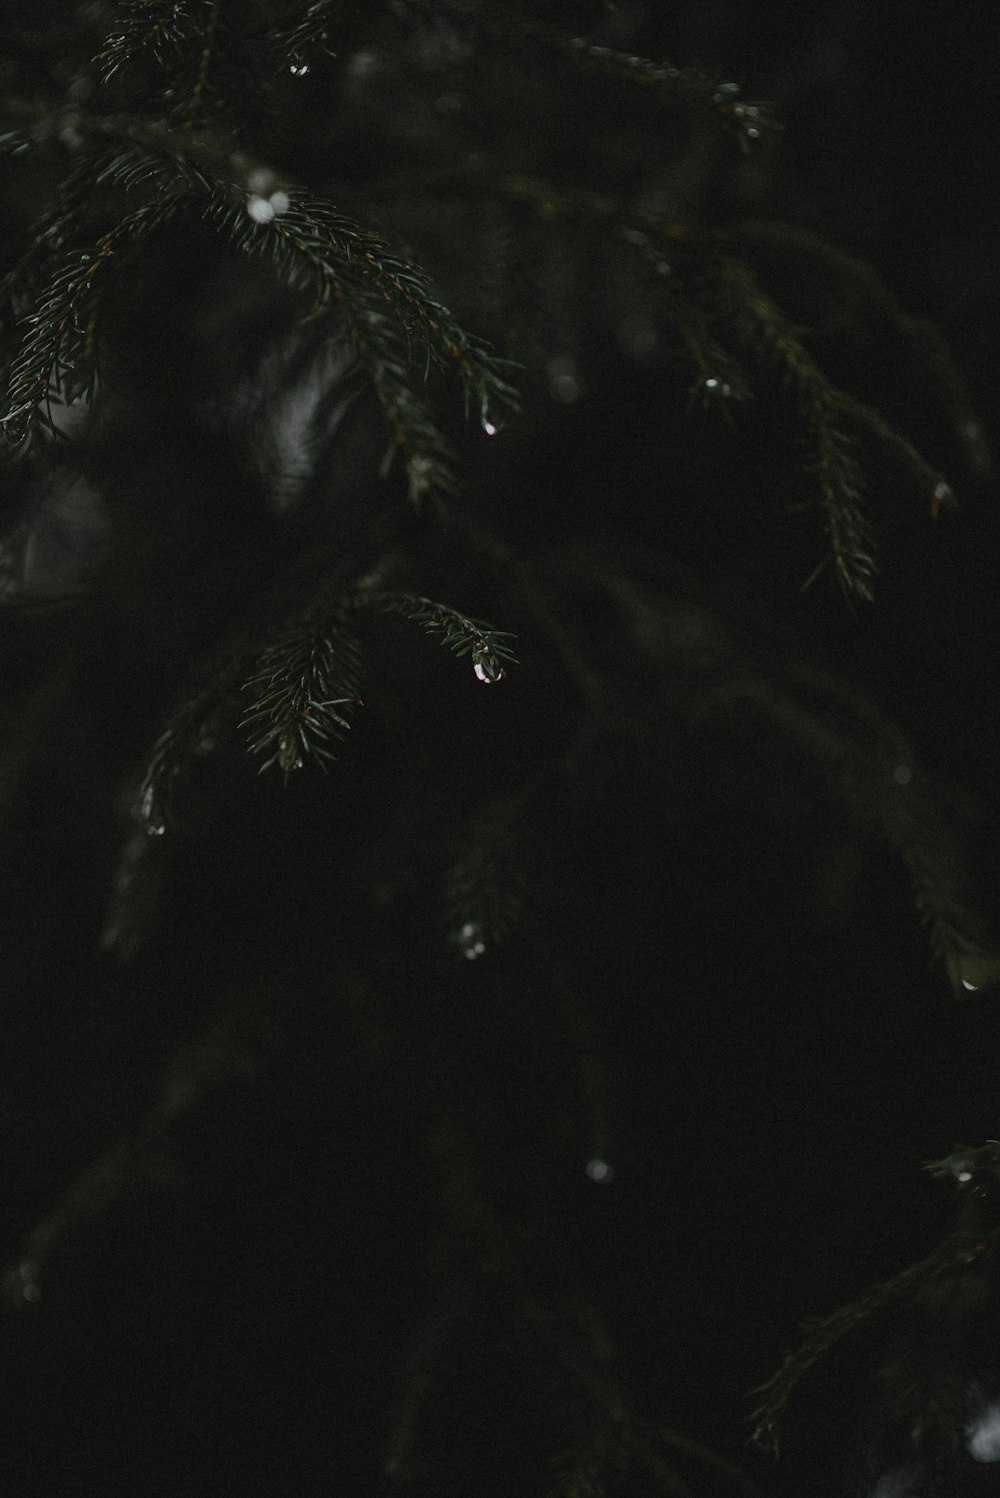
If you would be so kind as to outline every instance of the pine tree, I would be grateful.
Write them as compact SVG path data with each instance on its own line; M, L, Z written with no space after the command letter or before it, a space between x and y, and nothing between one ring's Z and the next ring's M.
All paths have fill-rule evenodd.
M3 493L0 595L6 666L1 785L8 1205L4 1291L10 1492L620 1494L979 1494L1000 1457L996 1099L988 1067L997 981L991 761L985 743L993 620L982 590L996 558L985 437L946 340L870 267L801 218L747 215L747 198L782 202L781 113L699 58L669 57L638 8L445 0L65 2L3 21Z

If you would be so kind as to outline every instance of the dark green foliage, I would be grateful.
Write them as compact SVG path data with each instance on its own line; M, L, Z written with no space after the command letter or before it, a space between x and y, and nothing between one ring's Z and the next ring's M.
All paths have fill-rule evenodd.
M476 676L487 684L500 681L505 675L504 663L516 660L506 641L512 637L509 632L493 630L482 621L470 619L453 609L429 599L407 594L372 593L363 592L356 598L356 607L397 614L419 623L430 635L440 635L442 641L457 657L470 656Z
M351 726L344 713L360 703L360 658L357 640L333 620L309 620L290 628L263 652L246 684L253 703L242 722L250 731L250 752L270 755L261 765L262 771L277 763L286 776L303 766L305 756L328 762L334 757L328 745Z
M919 1065L921 1026L955 1059L949 1004L1000 981L987 823L994 796L983 610L964 612L956 532L990 470L987 446L943 335L905 310L872 267L803 226L766 216L787 136L709 57L682 65L641 55L640 7L390 0L375 4L132 0L52 8L56 28L10 23L4 110L0 362L4 377L0 590L9 690L2 716L0 900L12 916L0 977L11 995L9 1105L18 1130L42 1094L53 1100L15 1182L3 1285L15 1338L9 1400L45 1410L54 1485L63 1444L87 1479L114 1443L101 1413L122 1403L135 1415L122 1481L135 1488L147 1441L173 1490L546 1495L866 1494L907 1450L938 1498L976 1492L969 1430L995 1393L981 1342L998 1315L995 1146L950 1154L927 1169L957 1186L955 1212L919 1201L885 1254L865 1240L865 1172L896 1184L942 1134L989 1127L995 1099ZM759 1395L756 1440L776 1453L779 1428L806 1430L785 1477L744 1449L739 1402L816 1299L845 1308L814 1321ZM245 1430L218 1471L179 1472L177 1431ZM841 1420L809 1412L810 1388L845 1390ZM136 1395L128 1372L152 1348L149 1393ZM956 753L968 710L981 763Z

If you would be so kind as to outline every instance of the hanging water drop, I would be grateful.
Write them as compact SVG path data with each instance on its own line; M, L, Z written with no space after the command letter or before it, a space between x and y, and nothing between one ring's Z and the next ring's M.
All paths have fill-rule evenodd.
M41 1291L38 1284L39 1264L35 1260L25 1259L18 1265L17 1274L20 1285L21 1298L31 1303L37 1303L41 1298Z
M166 830L165 819L156 804L155 788L151 785L144 790L138 806L133 809L133 819L137 821L148 836L162 836Z
M970 1391L973 1407L971 1417L966 1427L967 1449L974 1461L985 1464L1000 1461L1000 1401L986 1402L979 1391L974 1387Z
M248 198L247 211L250 217L256 222L262 224L270 223L275 218L275 210L270 200L252 193Z
M608 1184L614 1179L614 1170L606 1161L600 1158L592 1158L586 1163L585 1171L590 1180L600 1184Z
M407 465L407 470L409 481L409 496L412 502L417 503L426 492L432 487L433 477L433 465L431 459L421 453L409 458Z
M482 429L486 435L490 437L495 436L500 429L499 425L491 419L489 407L488 397L484 394L482 398L480 415Z
M483 928L476 922L471 921L463 924L453 939L464 957L470 961L476 960L484 954L486 950Z
M557 355L547 360L547 372L549 379L549 393L552 398L562 404L570 404L576 401L582 393L582 383L579 377L575 360L570 355Z

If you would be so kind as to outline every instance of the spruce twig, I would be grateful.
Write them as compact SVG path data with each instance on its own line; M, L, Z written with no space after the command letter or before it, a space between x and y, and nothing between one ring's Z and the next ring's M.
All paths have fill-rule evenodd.
M817 672L792 673L798 696L746 671L711 689L701 711L709 711L718 706L744 703L760 709L830 775L836 792L863 824L877 831L900 860L910 876L915 906L928 929L932 954L944 966L954 991L959 994L967 957L980 949L970 933L976 924L958 895L960 861L955 840L925 782L916 756L898 729L860 695ZM866 736L830 726L829 710L845 706L860 719ZM825 694L825 713L801 700L802 686Z
M725 257L709 277L709 296L740 340L776 371L792 398L805 431L810 454L810 466L825 515L830 551L839 585L849 597L872 601L875 570L871 525L865 501L865 481L856 448L844 426L843 412L848 399L833 387L804 346L797 331L741 261Z
M360 704L361 659L359 642L341 619L308 615L284 628L276 639L264 649L243 688L251 694L251 704L240 725L250 730L249 746L251 754L268 756L261 765L261 772L277 764L286 779L310 757L323 767L335 758L332 747L351 727L347 714Z
M773 1377L753 1392L763 1397L750 1418L752 1441L775 1456L779 1456L781 1425L789 1404L803 1378L846 1337L875 1318L909 1300L926 1285L945 1277L965 1274L974 1266L992 1257L1000 1246L1000 1228L976 1235L953 1234L922 1260L876 1287L868 1294L825 1317L807 1323L803 1328L804 1338L798 1349L788 1355Z
M495 630L484 622L465 615L449 606L415 594L374 592L356 593L352 601L355 608L396 614L419 623L429 634L440 636L442 642L458 657L470 656L477 679L486 683L498 683L506 674L504 662L515 662L516 658L507 642L514 637L509 632Z

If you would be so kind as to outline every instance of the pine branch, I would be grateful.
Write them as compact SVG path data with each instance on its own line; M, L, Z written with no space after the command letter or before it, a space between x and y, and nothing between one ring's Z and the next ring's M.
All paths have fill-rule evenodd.
M172 715L156 742L129 808L130 817L147 836L162 836L172 818L172 802L177 784L196 758L212 750L224 722L237 699L235 690L246 656L245 648L231 651L205 675L204 684L192 692Z
M928 932L932 955L945 969L956 997L962 997L971 986L970 977L974 973L984 986L995 979L996 958L988 956L981 944L982 923L968 910L960 893L965 860L917 754L897 725L866 696L842 680L817 671L798 668L792 680L822 694L825 704L850 715L855 737L848 739L850 760L843 760L842 789L850 805L877 829L909 874L915 906ZM866 737L857 738L859 728Z
M0 421L5 437L14 444L20 443L36 421L52 430L51 401L67 405L75 398L91 399L98 376L98 312L110 265L167 226L185 210L190 178L188 174L155 172L141 148L91 163L96 167L95 183L129 187L137 179L148 185L152 179L161 188L157 202L148 202L101 236L93 247L63 254L60 267L35 311L24 320L29 330L12 362L6 396L8 409ZM23 257L4 290L13 295L22 281L38 277L40 257ZM68 230L73 216L72 200L51 220L51 237L56 244ZM71 178L74 188L80 177Z
M462 848L447 875L446 894L450 940L464 958L473 960L504 939L522 909L523 879L516 854L523 816L530 797L530 787L519 794L488 806L473 817L465 829Z
M337 617L319 617L314 610L284 628L278 638L263 651L243 689L251 694L251 704L240 725L250 730L249 752L268 755L261 767L261 772L277 764L286 779L310 757L323 767L335 758L332 747L352 726L345 715L360 704L361 659L359 642Z
M965 976L984 955L976 939L969 934L979 927L958 896L961 862L955 842L922 775L917 758L898 729L859 694L818 673L797 672L792 678L800 693L797 697L758 676L741 673L711 691L701 711L725 704L747 703L762 711L828 773L838 794L862 823L878 832L909 874L915 906L928 930L933 955L945 968L956 996L972 985ZM829 726L829 713L845 707L861 721L847 731ZM826 700L820 712L801 700L802 686L822 692ZM858 738L857 727L862 726L867 737Z
M0 1279L0 1295L12 1309L23 1310L43 1299L47 1265L70 1238L109 1215L129 1188L138 1182L156 1183L165 1197L172 1193L179 1178L170 1132L232 1078L250 1076L269 1037L268 980L244 988L219 1008L204 1029L181 1045L163 1069L155 1096L141 1121L82 1169L70 1183L59 1202L26 1235L18 1259L6 1267Z
M781 130L770 103L744 101L738 84L718 78L695 67L678 68L665 61L658 62L591 43L583 36L570 38L544 24L524 19L510 22L483 8L477 8L476 19L494 39L523 51L525 43L540 42L589 73L599 73L657 93L669 102L680 102L706 111L734 134L744 152Z
M803 1328L804 1340L796 1351L787 1355L782 1365L772 1378L753 1392L764 1397L750 1418L752 1429L751 1440L775 1456L779 1455L781 1425L791 1399L805 1376L844 1339L885 1312L892 1310L938 1279L964 1275L974 1266L992 1257L1000 1246L1000 1228L977 1235L962 1233L949 1236L928 1256L877 1287L867 1295L824 1318L809 1322Z
M803 268L821 292L826 281L828 295L836 300L836 327L848 329L850 317L870 331L882 323L894 332L907 359L927 378L936 409L945 416L974 474L981 477L990 470L991 458L981 429L972 412L970 399L947 343L938 328L905 312L871 265L796 224L749 221L722 235L719 242L734 246L741 255L758 251L781 254L783 265L790 254L806 262ZM890 428L882 427L877 436L884 446L895 449L902 466L909 468L919 487L930 494L942 476L934 474L934 484L919 453ZM858 413L863 421L871 414L867 407ZM949 502L945 496L937 501L942 508Z
M529 207L541 223L558 217L594 231L609 257L619 262L623 243L640 264L651 311L660 315L685 346L695 372L689 393L704 406L717 404L726 410L728 402L749 399L752 393L749 377L730 349L723 347L714 328L711 310L701 305L692 285L697 281L699 264L714 254L713 242L692 229L606 195L560 186L535 177L462 174L456 179L451 171L448 184L452 192L473 192L491 202L498 197L519 207ZM407 184L400 184L395 195L407 191Z
M422 1423L427 1419L427 1409L441 1377L442 1362L449 1345L471 1310L474 1298L471 1285L462 1282L448 1286L444 1293L428 1308L411 1338L408 1350L398 1374L396 1395L392 1402L383 1452L382 1471L389 1484L405 1486L412 1482L417 1474Z
M957 505L957 499L949 483L940 472L932 467L909 440L890 426L874 408L844 397L841 408L845 421L856 426L876 448L880 449L905 472L925 503L932 518L936 520L943 511L954 509Z
M294 74L308 71L311 56L319 52L332 56L336 55L330 48L331 36L335 34L335 24L343 15L345 9L344 0L311 0L298 21L284 27L274 36L274 50Z
M640 1463L647 1465L658 1475L663 1472L664 1466L656 1450L658 1445L688 1457L700 1467L727 1479L726 1490L743 1494L748 1498L762 1498L761 1490L740 1468L701 1443L686 1437L676 1431L664 1428L642 1420L636 1420L632 1428L625 1433L627 1447L634 1452Z
M207 29L213 27L218 0L120 0L124 13L117 29L109 34L95 60L102 84L106 84L118 73L148 55L162 71L166 72L184 50L197 48Z
M419 357L427 369L432 361L457 376L464 387L467 411L471 403L484 425L517 403L514 389L503 376L504 364L463 330L431 294L421 273L388 250L382 241L337 212L330 204L295 190L274 193L267 200L251 196L249 215L240 206L217 199L210 213L230 241L245 255L265 257L281 280L310 297L314 317L333 310L341 320L373 382L394 443L408 472L411 499L417 504L427 493L454 494L458 488L453 449L436 425L425 402L414 389L413 366Z
M238 648L230 651L203 675L203 684L189 694L173 713L155 743L137 786L126 799L126 815L131 827L120 849L101 937L102 946L126 961L140 949L158 904L162 875L162 856L159 841L174 822L176 790L197 760L212 752L236 711L238 677L247 652Z
M443 643L458 657L471 656L476 677L487 684L501 681L506 674L502 661L515 662L516 658L506 642L513 638L510 632L494 630L482 621L466 616L448 606L417 595L406 593L370 593L363 591L354 595L352 602L356 609L370 609L382 613L394 613L417 622L430 634L440 635Z
M94 158L88 153L56 188L53 203L31 226L28 232L28 249L0 279L0 313L5 337L9 335L16 320L26 312L31 301L36 299L43 281L61 268L60 253L64 254L67 241L78 227L93 196L96 177ZM13 151L28 151L39 143L37 135L23 136L19 133L0 138L0 150L14 143Z
M694 67L679 68L588 43L585 38L579 37L557 45L589 70L598 72L659 92L667 98L693 103L708 110L734 132L742 150L747 151L763 138L775 135L781 128L768 103L743 101L739 84L720 80Z
M150 835L166 824L151 822L133 829L121 847L112 882L111 892L101 934L101 946L105 951L114 952L121 961L128 961L141 949L159 906L162 888L162 868L161 845L151 840Z
M94 249L73 255L69 264L55 278L38 310L26 320L31 329L10 367L7 395L8 409L0 420L5 438L16 446L24 439L33 420L52 428L51 403L68 404L75 398L91 399L96 385L96 309L103 289L102 280L111 256L117 252L124 233L152 226L152 215L146 214L141 222L121 225L119 231L102 237ZM162 213L155 218L158 225L166 220Z
M831 554L840 586L847 595L872 601L875 570L870 523L864 500L865 483L855 447L844 427L844 408L857 406L832 386L803 345L796 330L742 262L726 257L706 274L706 287L709 304L726 321L740 342L776 371L793 400L811 449L811 468L825 514Z
M96 185L158 196L102 236L94 249L72 257L59 273L12 368L5 431L20 442L39 406L61 382L72 395L90 389L94 377L97 288L112 254L145 238L184 209L213 223L240 254L265 259L279 280L309 299L309 317L337 315L373 383L392 436L388 459L398 450L407 470L412 501L458 492L454 450L415 387L415 369L422 364L424 379L432 362L460 379L467 401L485 425L516 404L516 393L505 377L507 365L461 327L431 292L422 273L325 201L293 187L281 188L273 174L207 138L106 119L94 125L95 134L123 136L130 144L94 159ZM62 236L73 222L80 172L73 177L74 195L63 205L48 234ZM20 266L12 286L36 264Z

